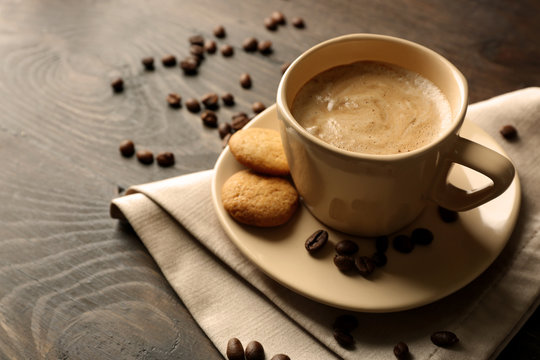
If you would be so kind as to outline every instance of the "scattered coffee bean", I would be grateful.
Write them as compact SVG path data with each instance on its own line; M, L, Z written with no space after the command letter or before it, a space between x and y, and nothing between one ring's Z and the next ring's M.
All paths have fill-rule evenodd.
M200 35L193 35L195 36L191 36L189 39L190 44L201 45L201 46L204 45L204 38Z
M250 118L245 113L241 112L240 113L234 114L232 117L231 128L235 131L242 129L250 120Z
M459 341L458 337L453 332L449 331L436 331L438 332L434 332L431 336L431 341L436 345L440 347L449 347L455 344Z
M510 140L514 139L516 138L518 134L517 130L514 126L510 125L505 125L500 129L500 133L505 139Z
M194 57L190 56L182 60L180 64L180 67L186 75L193 75L197 73L197 71L199 64L198 60Z
M272 53L272 43L270 40L267 40L259 42L258 47L259 52L262 54L268 54Z
M357 269L361 275L366 276L370 275L374 270L376 266L373 260L370 258L366 256L357 256L355 260L355 264Z
M348 332L342 329L334 329L333 335L338 344L342 346L342 347L349 348L353 346L355 342L353 336Z
M180 108L181 106L181 97L179 94L175 93L170 93L167 97L167 99L166 99L170 107L175 108Z
M212 40L206 40L204 44L204 50L209 54L213 54L216 52L217 48L216 42Z
M281 67L281 73L284 74L286 70L287 70L290 65L290 62L286 62L282 64Z
M226 122L225 122L218 124L218 132L220 136L221 139L224 139L226 135L230 134L232 130L232 128L230 124Z
M186 107L190 112L195 113L200 111L200 105L197 99L193 98L189 98L185 103Z
M380 236L376 238L375 243L376 251L379 252L383 253L387 251L389 244L389 240L387 236Z
M176 65L176 57L173 55L167 55L162 58L162 64L166 67L171 67Z
M345 314L338 316L335 320L333 324L333 329L342 329L346 331L346 332L350 332L354 330L358 325L358 320L355 316L348 314Z
M264 360L265 358L264 348L263 348L262 344L257 341L252 341L246 346L245 353L245 359L248 360Z
M409 236L405 235L397 235L393 240L392 244L395 250L402 253L411 253L414 248L414 243Z
M139 162L143 164L148 165L153 163L154 157L152 152L148 150L140 150L136 152L136 156Z
M229 57L233 55L234 53L234 49L231 45L225 44L220 48L220 50L221 54L226 57Z
M354 242L350 240L345 240L338 242L335 246L335 248L336 252L340 255L351 255L356 253L359 249L358 245Z
M243 347L243 346L238 338L232 338L228 340L226 352L227 358L230 360L244 360L244 355L245 355Z
M397 359L403 360L407 359L411 356L410 355L409 349L407 344L403 342L398 342L394 347L393 352Z
M199 45L191 45L190 48L190 54L196 58L201 59L203 59L205 50L203 46Z
M221 98L222 98L223 103L227 106L232 106L236 103L235 102L234 96L230 93L226 93L224 94L223 94Z
M142 64L146 70L150 71L154 70L154 58L152 57L146 57L141 60Z
M252 108L253 112L257 114L265 110L266 108L266 106L261 102L256 102L252 104Z
M117 78L111 82L111 86L113 90L115 93L119 93L123 91L124 89L124 82L122 78Z
M226 31L223 25L217 25L213 30L213 34L218 38L224 38L226 35Z
M434 237L432 232L429 230L425 228L417 228L412 231L411 236L412 241L416 244L422 245L426 245L430 244L433 240Z
M232 134L230 133L228 134L226 134L224 138L223 136L222 143L222 148L225 148L228 144L229 141Z
M130 157L134 155L135 151L135 146L132 140L124 140L120 143L119 150L124 157Z
M304 20L300 17L293 17L291 21L292 25L297 28L304 28L305 26Z
M257 50L258 48L258 41L257 39L253 37L249 37L244 40L242 44L243 49L247 52L253 52Z
M372 255L371 259L377 267L382 267L386 265L387 263L387 256L382 252L376 252Z
M278 354L274 355L271 359L272 360L291 360L290 357L285 354Z
M272 17L268 17L264 19L264 26L269 30L273 31L277 29L278 24Z
M438 211L439 215L443 222L450 223L452 223L458 220L459 216L459 214L455 211L449 210L445 208L438 206Z
M174 165L175 163L175 158L173 153L169 152L161 152L156 156L156 160L159 166L164 167L169 167Z
M355 267L355 259L353 256L349 255L339 255L339 254L334 257L333 261L336 267L342 272L348 272L354 269Z
M206 93L201 99L201 101L205 107L206 108L212 110L216 110L219 106L219 96L215 93Z
M324 230L320 229L322 230L318 230L308 237L308 238L305 242L305 247L307 251L311 254L316 252L319 250L327 243L328 239L328 232Z
M283 13L279 11L274 11L273 13L272 11L271 17L276 23L282 25L286 23L286 21L285 17Z
M218 120L215 112L211 110L206 110L201 114L201 118L202 120L204 125L208 127L217 127Z
M241 84L242 88L247 89L251 88L252 84L252 81L250 75L247 73L243 73L240 77L240 86Z

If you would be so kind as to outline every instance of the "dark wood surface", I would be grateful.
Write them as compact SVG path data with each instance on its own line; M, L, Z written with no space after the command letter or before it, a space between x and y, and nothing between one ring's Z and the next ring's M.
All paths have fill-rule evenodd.
M536 0L383 1L305 0L227 1L65 0L0 1L0 157L2 161L0 177L0 359L219 359L220 355L183 306L133 232L109 218L108 205L120 188L212 167L222 147L216 130L203 127L199 118L185 109L170 109L164 99L169 92L178 92L185 99L210 92L235 94L236 106L218 110L219 121L229 121L232 114L241 110L251 114L251 105L255 100L272 105L281 74L280 67L317 42L345 33L368 32L399 36L432 47L458 66L469 80L471 103L540 82L540 3ZM183 58L188 54L188 36L199 34L210 40L215 25L225 26L228 36L215 42L234 46L235 54L227 59L218 53L206 57L197 76L185 77L178 68L164 68L159 60L168 53ZM504 351L499 359L534 359L540 357L540 317L537 311ZM171 151L176 155L176 166L164 169L155 164L147 166L120 156L117 145L125 138L133 139L139 149L146 148L154 152ZM289 20L296 15L305 19L305 29L295 29L290 22L271 33L263 25L263 20L275 10L281 10ZM244 53L240 45L247 36L273 41L274 52L270 55ZM125 80L125 91L119 95L111 92L110 81L119 75ZM250 91L239 87L238 76L247 71L254 80ZM156 70L148 73L141 66L142 57L155 56Z

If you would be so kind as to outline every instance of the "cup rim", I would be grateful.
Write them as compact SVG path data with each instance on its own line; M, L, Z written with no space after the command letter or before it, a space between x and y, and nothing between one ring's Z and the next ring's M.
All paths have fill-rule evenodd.
M450 136L457 133L464 120L468 104L468 86L467 81L463 74L447 59L433 50L417 43L404 39L387 35L366 33L355 33L331 38L316 45L307 50L299 56L292 62L283 75L278 86L276 102L279 111L282 115L283 120L291 126L306 140L319 146L329 151L347 158L353 158L371 161L393 161L416 157L428 152L437 147ZM452 125L445 129L442 133L435 141L409 152L392 154L375 154L361 153L342 149L327 143L310 133L295 120L286 101L286 84L296 65L304 59L320 49L329 45L341 42L346 42L365 39L370 40L379 40L404 44L421 50L436 58L450 68L454 78L458 84L461 96L459 107L459 111L452 116L453 121Z

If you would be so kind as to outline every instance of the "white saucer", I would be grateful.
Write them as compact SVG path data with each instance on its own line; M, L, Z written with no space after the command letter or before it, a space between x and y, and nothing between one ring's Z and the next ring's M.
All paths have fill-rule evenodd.
M461 213L458 221L450 224L441 221L434 204L429 206L413 224L399 233L410 233L415 227L427 227L434 233L435 239L429 246L417 246L410 254L400 254L390 247L387 252L388 262L386 266L379 268L368 278L357 275L344 275L333 265L334 244L343 239L354 239L360 245L360 253L370 256L375 252L374 239L357 238L328 229L316 220L304 207L300 207L293 219L285 225L277 228L258 228L242 225L234 221L224 210L221 200L221 188L226 179L243 168L226 148L217 161L212 186L213 202L222 226L230 238L243 254L268 275L286 287L313 300L335 307L361 312L389 312L415 308L438 300L462 288L486 270L504 248L516 223L520 202L520 187L517 175L508 189L501 196L478 208ZM479 187L487 180L483 175L456 165L451 175L452 182L465 187ZM318 229L329 230L330 241L322 252L315 257L308 254L304 247L304 243L308 236ZM495 140L474 124L466 121L461 132L462 136L504 153ZM253 119L247 126L278 129L275 104Z

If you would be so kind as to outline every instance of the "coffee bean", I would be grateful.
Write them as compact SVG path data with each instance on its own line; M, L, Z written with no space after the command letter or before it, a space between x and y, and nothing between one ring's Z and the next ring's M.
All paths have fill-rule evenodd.
M180 62L180 67L186 75L193 75L197 73L197 71L199 64L197 59L193 57L189 56L191 57L187 57Z
M222 98L223 103L227 106L232 106L236 103L235 102L234 96L230 93L226 93L224 94L223 94L221 98Z
M336 252L340 255L350 255L355 254L358 250L359 249L358 245L354 242L350 240L345 240L338 242L335 246L335 248Z
M439 206L438 211L439 215L443 222L450 223L452 223L458 220L459 216L460 215L456 212Z
M510 125L505 125L500 129L500 133L505 139L510 140L514 139L516 138L518 134L517 130L514 126Z
M269 40L264 40L266 41L259 42L258 47L259 52L263 54L268 54L272 53L272 42Z
M382 252L375 252L371 257L371 259L377 267L382 267L386 265L387 263L387 256Z
M195 113L200 111L200 105L197 99L193 98L189 98L185 103L186 107L190 112Z
M157 162L159 166L164 167L169 167L174 165L175 163L175 158L173 153L169 152L160 152L156 157Z
M231 45L225 44L220 48L220 50L221 54L226 57L229 57L233 55L234 53L234 49Z
M392 244L395 250L402 253L411 253L414 248L414 243L409 236L405 235L397 235L393 240Z
M146 57L141 60L142 64L146 70L150 71L154 70L154 58L152 57Z
M277 27L278 23L271 17L268 17L264 19L264 26L269 30L273 31L277 29Z
M206 110L201 114L201 118L202 120L204 125L208 127L217 127L217 123L218 121L217 116L214 111L210 110Z
M266 106L261 102L256 102L252 104L252 108L253 112L257 114L265 110L266 108Z
M242 44L243 49L247 52L253 52L257 50L258 48L258 41L257 39L253 37L249 37L244 40Z
M220 136L221 139L225 138L226 135L231 133L232 129L231 125L229 123L225 122L224 123L220 123L218 126L218 132Z
M297 28L304 28L305 26L304 20L300 17L293 17L291 21L292 25Z
M242 73L240 77L240 85L243 86L241 87L246 89L251 88L252 84L252 81L250 75L247 73Z
M283 13L279 11L274 11L273 13L272 11L271 17L276 23L282 25L286 23L286 21L285 17Z
M246 346L245 353L245 359L248 360L264 360L265 358L264 348L263 348L262 344L257 341L252 341Z
M115 93L119 93L123 91L124 89L124 82L122 78L117 78L111 82L111 86L113 90Z
M380 236L376 238L375 243L376 251L379 252L383 253L387 251L389 244L389 240L387 236Z
M307 251L311 254L316 252L319 250L327 243L328 239L328 232L324 230L320 229L322 230L318 230L308 237L308 238L305 242L305 247Z
M236 338L232 338L228 340L226 352L227 358L230 360L244 360L244 355L245 355L243 347L239 339Z
M334 329L333 335L338 344L342 346L342 347L349 348L353 346L355 342L353 336L348 332L342 329Z
M393 352L397 359L403 360L407 359L411 356L410 355L409 349L407 344L403 342L398 342L394 347Z
M190 48L190 54L195 57L199 59L203 59L204 57L204 53L205 51L203 46L199 45L191 45Z
M357 269L361 275L366 276L370 275L374 270L376 266L372 259L366 256L357 256L355 260L355 264Z
M434 237L432 232L429 230L425 228L417 228L412 231L411 236L412 241L416 244L422 245L426 245L430 244L433 240Z
M223 137L222 142L222 148L225 148L227 146L229 141L232 134L230 133L228 134L227 134Z
M335 256L333 260L336 267L342 272L348 272L354 269L355 267L355 259L353 256L349 255L338 255L340 254L336 255Z
M189 38L189 43L193 45L204 45L204 38L200 35L194 35Z
M166 67L171 67L176 65L176 57L173 55L167 55L162 58L162 64Z
M139 162L146 165L152 164L154 159L153 154L151 151L147 150L140 150L136 152L136 156Z
M206 93L201 99L201 101L206 108L212 110L216 110L219 106L219 96L215 93Z
M290 65L290 62L286 62L282 64L281 67L281 73L284 74L286 70L287 70Z
M120 143L119 150L124 157L130 157L134 155L135 151L135 146L132 140L125 140Z
M170 93L167 97L167 99L166 99L170 107L175 108L180 108L181 106L181 97L179 94L175 93Z
M272 360L291 360L290 357L285 354L278 354L274 355L271 359Z
M209 54L213 54L216 52L217 48L216 42L212 40L206 40L204 44L204 50Z
M213 30L213 34L218 38L224 38L226 35L226 31L223 25L217 25Z
M236 131L242 129L251 119L245 113L241 112L234 115L233 114L231 125L232 129Z
M431 341L436 345L440 347L449 347L459 342L457 335L450 331L436 331L438 332L434 332L431 336Z
M355 316L348 314L344 314L339 316L335 319L335 320L333 324L333 329L342 329L347 332L350 332L354 330L358 325L358 320Z

